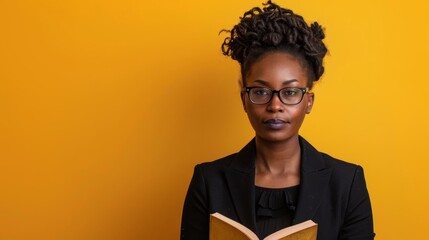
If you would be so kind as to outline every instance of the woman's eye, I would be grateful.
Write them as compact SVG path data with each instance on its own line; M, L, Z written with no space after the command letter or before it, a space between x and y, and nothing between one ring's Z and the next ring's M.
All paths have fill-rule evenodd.
M255 89L255 94L258 95L269 95L269 92L267 90L263 89L257 89L256 91Z
M297 94L297 91L295 90L285 90L284 92L283 90L283 95L288 96L293 96Z

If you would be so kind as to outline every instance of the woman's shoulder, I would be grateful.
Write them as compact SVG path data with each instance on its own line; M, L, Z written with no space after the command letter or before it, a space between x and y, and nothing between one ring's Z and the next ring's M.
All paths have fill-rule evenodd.
M325 160L327 165L327 166L331 167L345 171L355 171L357 167L358 168L361 168L361 166L351 162L349 162L346 160L339 159L328 154L323 152L320 152L320 153Z
M236 157L237 153L233 153L233 154L228 155L218 159L216 159L212 161L203 162L196 165L196 168L199 168L204 170L207 171L218 169L224 169L224 168L229 166L234 158Z
M318 169L327 168L333 168L334 172L347 173L354 172L359 169L362 169L362 167L358 165L345 160L334 157L324 152L319 151L308 142L304 138L300 137L301 144L303 148L304 152L304 158L309 159L308 162L312 169L320 168ZM315 161L321 161L321 163L316 164Z
M196 166L196 168L204 169L208 171L213 170L224 170L228 169L240 171L245 172L249 172L253 171L254 167L255 153L255 140L253 139L245 145L241 150L237 152L215 160L213 161L201 163Z

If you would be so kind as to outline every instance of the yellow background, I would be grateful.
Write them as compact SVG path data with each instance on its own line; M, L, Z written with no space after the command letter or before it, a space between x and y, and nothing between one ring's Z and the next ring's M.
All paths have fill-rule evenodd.
M232 0L131 1L79 0L69 1L39 0L0 1L0 239L178 239L182 204L194 165L200 162L212 160L237 151L252 138L253 132L241 107L237 82L239 75L238 64L220 54L220 45L225 35L218 36L218 32L235 24L244 11L261 4L262 0L242 1ZM278 0L279 4L290 8L306 17L307 21L317 21L326 27L326 40L330 53L326 60L326 74L315 87L316 101L314 110L306 119L301 134L321 151L364 167L373 206L377 239L426 239L428 206L428 106L429 6L422 0L347 1L335 0L318 1Z

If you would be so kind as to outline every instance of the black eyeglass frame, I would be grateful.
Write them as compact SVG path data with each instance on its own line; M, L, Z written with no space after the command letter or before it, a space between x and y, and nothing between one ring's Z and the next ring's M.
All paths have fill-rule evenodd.
M277 93L281 102L286 105L296 105L300 103L301 103L303 98L306 93L310 92L309 88L295 87L287 87L277 90L265 87L245 87L244 90L244 92L246 92L250 101L254 104L259 105L263 105L268 103L271 102L272 99L275 94L276 93ZM284 102L280 96L280 92L286 89L297 89L301 91L302 93L301 98L297 103L293 104L289 104ZM271 91L271 95L269 100L265 103L256 103L253 101L252 100L250 96L250 91L255 88L266 89Z

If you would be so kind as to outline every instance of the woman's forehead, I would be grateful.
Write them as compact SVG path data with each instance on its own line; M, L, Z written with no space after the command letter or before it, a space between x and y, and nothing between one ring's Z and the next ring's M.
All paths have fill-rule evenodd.
M262 57L257 61L250 67L248 76L246 81L248 84L253 83L264 85L272 85L281 86L307 84L307 72L297 58L287 53L281 52L273 52L275 53L270 53Z

